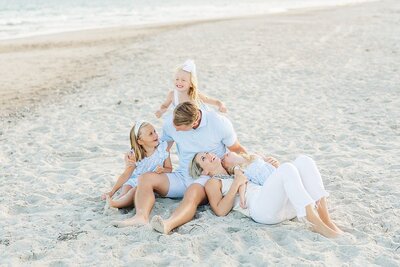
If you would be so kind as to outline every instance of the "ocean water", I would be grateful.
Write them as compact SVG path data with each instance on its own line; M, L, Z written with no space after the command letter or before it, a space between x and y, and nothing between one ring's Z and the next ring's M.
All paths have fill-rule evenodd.
M87 29L121 26L154 24L228 17L246 15L282 12L294 9L322 6L332 6L371 1L369 0L248 0L187 0L183 1L173 0L0 0L0 40L9 39Z

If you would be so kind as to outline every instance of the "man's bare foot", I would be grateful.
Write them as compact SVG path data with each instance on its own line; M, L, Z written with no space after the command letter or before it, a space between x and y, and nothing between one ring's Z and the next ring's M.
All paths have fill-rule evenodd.
M163 234L168 234L169 232L166 228L163 220L160 216L156 215L151 219L151 225L154 230L159 232Z
M142 217L138 217L136 214L135 216L129 219L121 221L113 221L112 224L113 225L119 228L127 227L132 226L136 226L148 224L148 220L147 220Z

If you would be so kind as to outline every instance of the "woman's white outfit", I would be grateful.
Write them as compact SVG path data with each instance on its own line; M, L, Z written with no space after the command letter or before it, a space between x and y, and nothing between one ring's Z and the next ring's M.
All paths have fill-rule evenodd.
M241 209L239 205L239 196L236 197L233 209L241 212L246 215L251 217L254 221L265 224L275 224L296 217L302 218L306 215L305 207L310 204L313 204L320 199L329 195L324 188L321 176L313 159L304 155L300 155L293 163L284 163L271 174L262 186L256 185L250 182L247 185L246 198L247 210ZM224 195L228 192L233 180L231 179L222 179L222 194Z

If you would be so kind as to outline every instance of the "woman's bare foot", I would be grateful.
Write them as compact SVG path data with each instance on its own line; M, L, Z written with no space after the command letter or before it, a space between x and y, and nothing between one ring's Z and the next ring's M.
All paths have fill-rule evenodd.
M324 220L324 222L328 227L336 232L340 235L344 234L344 230L343 232L339 227L338 229L338 226L331 221L330 221L325 222Z
M335 238L339 236L339 233L338 233L330 228L329 227L311 223L312 225L312 229L313 231L318 233L328 238Z
M341 235L341 234L345 233L331 220L328 210L326 197L322 197L319 201L316 202L317 211L320 218L328 227L336 232Z
M121 221L113 221L112 224L113 225L119 228L127 227L132 226L136 226L148 224L148 220L147 220L142 217L140 217L136 215L135 216L129 219L128 219Z
M312 228L313 231L318 233L328 238L333 238L338 237L339 233L334 230L330 228L323 222L315 211L313 205L309 204L306 208L306 217L307 221L311 224Z
M166 228L163 220L160 216L156 215L151 220L151 225L154 230L159 232L163 234L168 234L169 232Z

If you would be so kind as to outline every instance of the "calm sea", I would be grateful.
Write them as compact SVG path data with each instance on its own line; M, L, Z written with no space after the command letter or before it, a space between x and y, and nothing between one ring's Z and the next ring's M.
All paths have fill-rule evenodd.
M8 39L86 29L120 26L154 24L235 16L283 12L293 9L322 6L332 6L363 2L369 0L251 0L247 1L241 0L187 0L183 1L171 0L52 0L0 0L0 39Z

